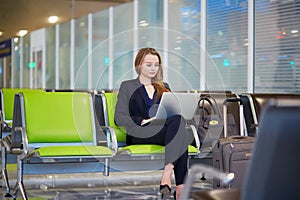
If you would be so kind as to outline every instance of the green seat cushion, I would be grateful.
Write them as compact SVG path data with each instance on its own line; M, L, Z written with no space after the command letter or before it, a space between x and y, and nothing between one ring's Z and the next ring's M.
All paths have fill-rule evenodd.
M130 145L119 149L122 150L128 150L132 153L130 154L161 154L165 153L165 149L164 146L151 144L139 144L135 145ZM188 153L196 153L198 152L196 147L189 145L188 148Z
M56 157L65 156L111 156L113 155L112 151L108 148L103 146L48 146L46 147L42 147L38 149L34 150L34 153L38 153L40 156L41 157L53 157L58 156Z
M188 153L190 154L192 153L195 154L193 153L197 154L198 152L197 148L191 145L189 145L188 148Z
M130 154L161 154L165 152L164 146L151 144L139 144L135 145L129 145L125 147L119 149L122 150L128 150L132 153Z

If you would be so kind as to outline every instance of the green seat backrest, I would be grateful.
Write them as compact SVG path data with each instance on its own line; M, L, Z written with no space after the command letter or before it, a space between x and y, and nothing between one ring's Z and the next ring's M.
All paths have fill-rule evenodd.
M20 88L3 88L2 91L2 105L1 105L3 109L4 119L5 121L12 120L13 118L13 114L14 100L15 94L22 92L34 92L38 91L39 92L43 91L42 89L38 89Z
M117 101L117 93L109 92L108 93L104 93L105 95L107 108L107 112L108 116L109 126L113 127L116 133L118 143L119 142L126 142L126 134L125 130L116 125L114 121L114 117L115 109Z
M71 143L94 142L95 131L92 107L91 97L88 93L76 92L55 92L33 93L23 92L24 100L24 105L26 129L28 143L65 143L69 142Z

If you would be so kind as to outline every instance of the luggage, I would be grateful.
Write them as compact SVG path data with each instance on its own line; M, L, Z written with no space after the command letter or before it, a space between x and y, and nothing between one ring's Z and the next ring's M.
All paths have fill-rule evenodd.
M199 113L197 121L197 132L199 136L201 144L201 148L206 147L206 146L210 147L212 146L212 142L217 139L221 137L219 136L224 134L222 134L223 128L223 118L220 111L219 111L217 103L215 99L211 96L206 95L206 96L200 98L199 102L198 103L198 109ZM205 106L206 102L208 106Z
M212 153L213 159L213 167L218 170L229 173L234 173L235 177L229 184L222 184L219 179L213 178L213 189L222 188L242 188L243 182L244 181L247 169L254 145L255 137L244 136L244 123L243 106L239 98L230 98L225 100L223 104L224 110L224 138L220 138L217 142L213 147ZM240 135L232 136L227 137L228 134L227 129L227 102L237 102L241 105L239 107L240 119Z
M207 151L204 149L208 149L211 151L212 146L218 138L223 138L224 121L216 100L212 95L206 95L200 97L198 104L198 108L194 116L195 124L197 128L197 132L199 136L201 145L201 151ZM227 115L227 128L231 135L238 135L239 133L238 128L236 128L234 117L231 113L230 115Z

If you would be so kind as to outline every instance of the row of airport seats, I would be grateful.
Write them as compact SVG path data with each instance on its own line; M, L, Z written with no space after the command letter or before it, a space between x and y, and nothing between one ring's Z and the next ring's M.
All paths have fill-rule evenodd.
M10 188L7 173L7 154L13 154L17 155L17 181L13 196L15 199L19 191L23 199L28 199L23 181L24 165L37 164L45 165L50 164L89 162L103 162L103 167L104 175L109 176L110 162L132 161L137 162L142 160L151 162L157 160L163 163L164 159L164 147L157 145L140 145L124 146L126 137L124 132L115 125L113 118L116 95L115 93L106 93L98 95L90 91L72 91L58 90L52 91L21 89L2 89L2 123L8 126L7 120L11 120L11 133L7 133L5 137L1 136L2 164L2 176L4 180L6 189L6 197L10 196ZM199 147L189 146L189 156L197 155ZM5 107L7 101L13 106ZM8 118L8 113L12 113L12 117ZM119 130L119 135L115 133ZM136 164L131 164L131 166L136 166ZM128 169L133 169L129 165ZM103 142L103 134L105 138ZM61 171L64 173L69 171ZM107 121L108 117L110 122Z
M95 115L97 116L98 122L101 128L105 133L108 144L107 144L115 153L112 159L111 168L115 171L126 171L147 170L147 169L151 170L159 168L160 170L163 166L164 160L164 154L165 150L163 146L159 145L152 144L130 145L126 145L126 133L125 129L116 125L114 121L114 116L115 108L117 100L117 91L103 91L98 92L94 92L94 97ZM189 137L195 138L197 144L200 145L197 132L194 126L188 124L186 127L189 133ZM188 150L189 157L196 157L199 153L200 146L194 145L189 145ZM61 90L56 90L56 92L61 92ZM136 163L132 163L133 160Z
M3 145L2 146L2 175L7 187L7 194L10 193L5 166L6 162L5 158L7 149L11 153L17 153L22 156L18 156L18 180L15 190L15 197L19 190L25 200L27 198L23 181L22 162L30 163L30 161L39 162L35 159L36 155L40 159L44 156L43 162L61 162L61 158L65 163L69 158L73 162L82 162L82 160L95 162L95 159L104 163L103 167L104 175L108 175L111 166L116 170L143 170L152 169L157 166L151 166L155 161L159 161L159 165L163 166L164 156L164 147L156 145L136 145L126 146L126 132L114 123L114 111L117 95L113 92L99 92L91 90L39 90L21 89L2 89L1 94L1 107L2 125L6 127L13 126L13 133L23 133L23 142L20 146L20 141L14 141L19 134L11 134L9 140L5 137L7 133L1 137ZM259 116L267 103L266 102L271 99L300 99L300 95L270 94L235 94L229 91L222 92L214 91L197 91L202 96L210 95L215 98L220 110L222 110L223 101L228 98L235 97L241 98L244 105L245 117L247 128L246 135L256 135L256 131L259 126L258 122ZM91 128L92 132L89 139L93 138L93 140L84 141L84 145L91 145L97 149L99 145L103 152L99 155L96 150L91 150L86 148L82 149L82 141L88 138L78 136L78 132L89 127L81 127L87 115L90 115ZM191 134L197 141L194 146L190 144L189 149L190 158L202 158L199 139L197 136L197 127L189 124L187 128ZM58 142L62 142L59 146L65 145L69 151L74 153L71 155L59 155L55 156L48 153L54 150L58 154L58 148L54 147ZM238 128L239 121L238 103L232 103L228 108L228 112L232 114ZM28 116L24 114L32 110L27 106L36 106L35 120L26 121L26 128L23 120ZM53 135L51 133L60 129L64 129L67 124L70 125L68 135L69 139L65 141L66 137L62 137L61 140L57 140L58 136L65 135L61 132ZM25 104L27 98L36 98L35 103ZM7 143L16 142L16 148L12 149ZM36 135L26 139L24 136L28 135L28 131ZM49 134L42 134L36 129L43 129ZM84 102L90 102L84 106L76 106L73 104L80 105ZM36 120L45 124L37 126ZM34 125L28 130L28 123L32 123ZM75 142L78 151L73 151ZM141 162L146 163L146 165L135 164ZM45 118L42 117L41 113L46 113ZM69 123L65 123L67 119L72 119ZM89 157L91 154L97 156L93 158ZM90 113L83 112L90 109ZM71 108L65 105L73 105ZM81 114L75 114L72 112L77 112ZM74 101L74 97L79 100ZM77 107L82 108L77 111ZM0 130L10 130L6 128ZM55 138L50 138L51 134ZM77 123L71 123L72 120ZM28 108L27 112L23 111ZM77 145L81 145L78 149ZM72 136L72 133L77 133Z
M249 93L241 93L243 94L239 94L239 96L243 102L244 108L245 121L247 129L247 134L250 136L257 136L257 134L259 126L260 119L264 110L267 108L270 103L273 103L270 101L276 101L283 102L286 104L299 104L300 106L300 94L287 94L277 93L279 94L257 93L253 94Z

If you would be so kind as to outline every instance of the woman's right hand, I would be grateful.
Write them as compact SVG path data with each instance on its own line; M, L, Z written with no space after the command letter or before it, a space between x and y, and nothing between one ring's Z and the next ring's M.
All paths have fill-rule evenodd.
M154 117L147 119L143 119L141 123L141 127L142 126L150 122L156 118Z

